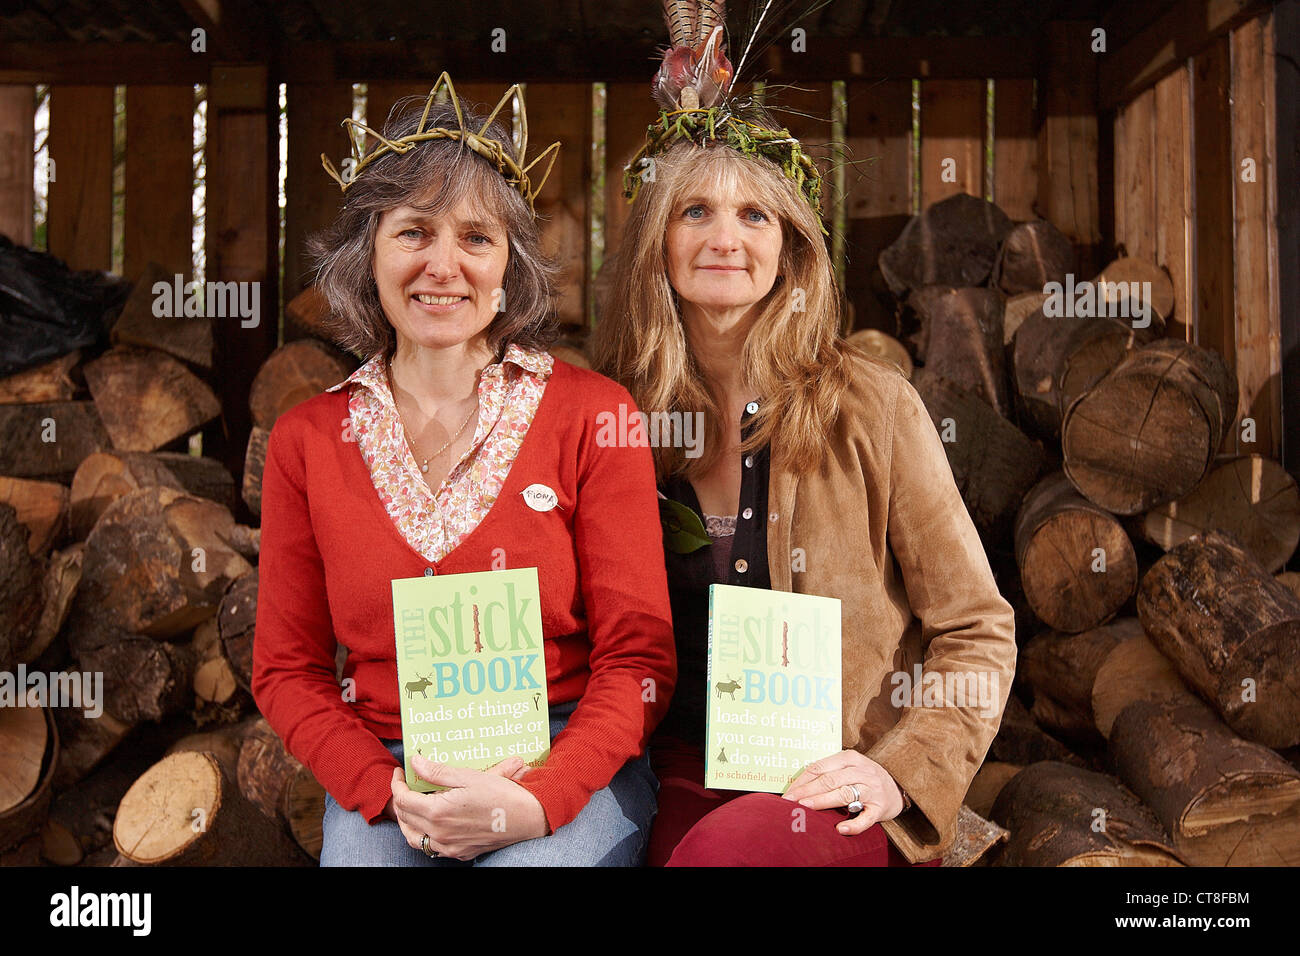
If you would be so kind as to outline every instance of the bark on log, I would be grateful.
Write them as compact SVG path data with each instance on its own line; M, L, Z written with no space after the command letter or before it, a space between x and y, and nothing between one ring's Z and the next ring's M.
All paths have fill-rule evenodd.
M1180 701L1135 701L1118 714L1110 742L1119 775L1155 812L1183 859L1196 866L1300 866L1300 772L1266 747L1246 741L1230 730L1208 707L1190 697Z
M1078 633L1100 625L1116 613L1134 593L1138 576L1137 558L1123 526L1110 515L1079 495L1060 472L1047 476L1027 494L1015 523L1015 551L1026 598L1037 615L1052 628L1070 633Z
M890 362L899 367L910 381L913 376L913 363L906 347L895 338L879 330L873 329L863 329L848 335L846 339L847 343L870 355Z
M1300 598L1300 572L1281 572L1274 578L1285 586Z
M156 721L185 709L191 702L193 674L195 664L193 652L188 646L132 635L120 635L116 637L77 644L73 650L83 671L103 672L104 710L123 724L133 724L146 720Z
M81 359L81 350L75 350L53 360L0 379L0 404L24 404L70 402L75 394L76 387L70 376L71 371Z
M1116 646L1104 660L1097 672L1092 689L1092 710L1098 732L1107 739L1111 736L1114 720L1122 710L1135 700L1195 699L1195 696L1167 658L1158 651L1144 632Z
M337 321L333 319L326 297L313 284L306 287L285 306L286 324L294 334L288 338L311 337L333 344L336 342Z
M987 864L985 858L997 844L1005 843L1009 836L1008 831L978 814L968 806L963 805L959 807L955 840L941 862L943 867L968 867Z
M1295 551L1300 539L1300 494L1295 479L1276 462L1258 455L1250 455L1217 465L1198 486L1182 498L1153 508L1136 524L1142 537L1168 551L1197 534L1217 528L1229 532L1270 572L1278 572Z
M28 551L34 556L42 556L48 553L67 531L70 499L68 488L61 484L0 476L0 502L11 505L17 513L17 520L29 529Z
M254 515L260 517L262 480L270 431L253 425L250 433L246 454L242 488L242 498Z
M157 349L204 369L212 368L213 342L212 321L204 303L204 316L186 316L183 311L176 314L157 316L154 311L155 285L161 283L166 288L158 290L170 303L175 297L174 287L179 278L161 265L150 261L136 282L112 330L110 340L113 345L125 345ZM181 304L191 296L182 287ZM176 313L174 301L170 312Z
M235 678L240 687L251 694L252 656L257 609L258 574L254 570L231 583L221 601L217 617L223 654L230 665Z
M1239 735L1270 747L1281 748L1300 744L1300 599L1277 581L1230 536L1214 531L1193 537L1161 558L1145 576L1138 594L1138 614L1151 641Z
M1235 417L1238 401L1236 380L1218 354L1178 340L1162 339L1131 353L1116 369L1071 403L1064 413L1062 424L1062 449L1065 472L1080 493L1103 508L1118 514L1131 515L1187 494L1204 478Z
M1084 761L1064 744L1048 734L1033 721L1028 711L1013 691L1008 699L998 732L990 746L989 755L995 761L1025 766L1042 761L1059 761L1084 767Z
M895 241L881 252L877 263L892 293L902 299L910 291L925 285L944 284L963 286L977 286L985 283L993 268L999 247L1013 226L1012 221L996 205L966 194L959 194L933 204L909 221Z
M79 542L63 550L52 554L46 564L46 570L41 582L41 613L31 639L26 648L19 653L18 661L29 664L36 660L51 646L68 616L77 589L81 579L85 546Z
M87 776L122 742L134 725L120 721L106 710L97 717L86 717L84 710L60 708L54 713L61 740L60 755L54 778L54 785L57 790L65 790Z
M1064 738L1089 743L1100 743L1103 739L1098 732L1092 703L1095 680L1103 663L1118 644L1143 634L1137 618L1125 618L1078 634L1044 632L1034 637L1022 648L1017 665L1017 678L1023 678L1034 691L1034 699L1030 714L1040 726Z
M70 401L23 405L0 405L0 474L35 479L68 482L84 459L89 455L111 447L111 441L94 403Z
M927 371L942 377L985 401L1001 415L1006 416L1009 410L1003 361L1002 299L995 291L985 288L957 288L949 286L926 286L909 295L908 304L920 318L921 332L916 340L918 357L925 365Z
M1060 415L1078 398L1122 363L1134 349L1139 348L1151 340L1120 321L1109 318L1091 318L1076 326L1072 327L1063 348L1056 391Z
M1061 414L1058 391L1060 368L1073 330L1090 320L1066 316L1046 317L1041 308L1026 317L1020 325L1012 342L1012 379L1016 393L1016 405L1021 427L1037 437L1055 439L1061 428Z
M120 801L136 778L154 762L146 754L132 753L119 756L82 780L58 793L52 802L48 819L42 835L43 845L42 855L48 861L57 865L70 866L83 862L87 857L111 846L113 819Z
M256 722L256 718L223 726L213 730L189 734L173 743L166 751L165 755L181 752L208 752L215 756L232 779L238 780L240 752L246 735Z
M269 431L280 415L299 403L311 398L348 377L356 367L356 362L350 356L319 340L306 338L292 341L276 349L261 366L250 389L249 399L254 425Z
M1040 446L1028 438L986 403L934 374L927 368L916 371L915 384L940 435L957 485L970 515L986 544L1009 538L1017 509L1045 465L1045 456Z
M118 450L150 452L196 430L221 413L219 400L208 385L194 375L180 362L161 352L118 346L85 366L86 381L114 448Z
M205 752L179 752L163 758L138 779L121 801L114 824L114 844L123 857L143 865L193 866L278 866L310 865L310 860L284 831L241 794L236 782L224 771L218 758Z
M279 738L264 719L257 719L245 734L239 755L238 780L243 794L270 817L281 822L302 848L315 859L319 859L321 845L325 790L315 779L311 772L288 752Z
M1066 282L1066 275L1073 272L1075 267L1075 256L1072 242L1045 219L1018 223L1010 230L1000 248L993 274L993 282L1007 297L1029 292L1041 292L1048 282Z
M993 807L993 820L1009 830L1011 837L994 865L1001 866L1182 866L1176 851L1153 812L1112 777L1049 760L1027 767L1005 785Z
M234 507L234 478L218 460L170 452L143 453L133 452L106 452L89 456L81 465L73 479L71 495L73 535L84 539L108 505L132 491L151 486L165 487L214 501L228 508Z
M1048 296L1040 292L1030 292L1012 296L1005 301L1003 312L1003 340L1004 348L1010 347L1018 330L1028 317L1040 311Z
M44 572L38 559L33 558L29 550L29 530L19 522L16 509L0 501L0 671L11 671L18 660L27 660L27 652L32 644L42 612L42 580Z
M44 824L52 797L52 783L59 756L59 737L50 708L40 706L0 707L0 851L12 849L33 835L38 835Z

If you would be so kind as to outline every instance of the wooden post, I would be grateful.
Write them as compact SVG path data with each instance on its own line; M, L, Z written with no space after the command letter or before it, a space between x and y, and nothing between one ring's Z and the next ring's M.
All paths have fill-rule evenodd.
M923 209L940 200L963 192L981 198L984 194L984 147L986 127L986 85L984 80L925 80L921 84L921 205Z
M30 246L33 240L34 167L34 131L35 87L28 85L0 85L0 232L19 245Z
M1038 192L1038 149L1034 134L1033 79L998 79L994 87L994 170L993 199L1012 220L1022 221L1035 218L1035 202Z
M617 251L621 243L623 228L630 215L631 206L623 195L625 167L645 142L647 128L655 119L657 107L651 97L647 85L643 83L609 83L606 87L605 132L605 186L604 255L607 260Z
M49 185L48 212L48 250L74 269L110 269L112 264L113 86L53 86L50 96L49 156L54 174Z
M1174 317L1165 330L1168 336L1191 341L1193 332L1192 251L1190 119L1189 75L1185 65L1158 82L1155 88L1155 256L1153 263L1169 271L1174 294Z
M157 261L170 273L182 275L185 283L192 279L193 126L195 90L189 85L163 86L128 86L126 97L126 139L124 225L124 277L136 282L150 261Z
M1275 132L1275 181L1278 185L1300 183L1300 71L1295 64L1300 63L1300 0L1284 0L1274 8L1272 42L1274 57L1265 57L1270 66L1273 89L1271 121ZM1300 270L1280 267L1277 274L1279 312L1283 317L1281 350L1285 360L1282 375L1282 408L1290 410L1282 422L1284 464L1290 474L1300 480L1300 323L1294 319L1300 314ZM1300 202L1292 189L1285 194L1277 193L1277 260L1279 264L1300 262Z

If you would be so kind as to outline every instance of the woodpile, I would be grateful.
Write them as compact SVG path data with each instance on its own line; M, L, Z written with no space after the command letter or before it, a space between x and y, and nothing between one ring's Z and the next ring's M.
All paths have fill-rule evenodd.
M1123 253L1091 279L1079 281L1072 244L1045 220L1013 224L992 202L961 195L924 209L879 257L880 274L897 300L897 335L913 366L911 380L927 406L1002 592L1015 608L1019 654L1015 684L995 739L966 796L969 808L1010 831L1008 841L986 853L995 865L1296 865L1300 858L1300 573L1283 571L1300 544L1300 491L1290 473L1237 438L1239 394L1235 373L1217 352L1165 336L1175 320L1173 283L1163 268Z

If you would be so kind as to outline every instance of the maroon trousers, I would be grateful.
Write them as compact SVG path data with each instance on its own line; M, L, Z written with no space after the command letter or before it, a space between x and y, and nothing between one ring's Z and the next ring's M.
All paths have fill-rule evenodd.
M703 755L699 749L673 739L657 738L651 745L651 764L659 779L658 812L653 825L647 855L647 866L791 866L913 866L889 843L879 823L854 837L840 834L834 827L848 817L844 810L810 810L777 794L705 789ZM914 866L939 866L940 859Z

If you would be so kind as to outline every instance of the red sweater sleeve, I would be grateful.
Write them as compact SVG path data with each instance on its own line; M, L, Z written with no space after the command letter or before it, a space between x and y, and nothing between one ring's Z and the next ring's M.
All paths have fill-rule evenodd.
M322 559L317 547L305 490L303 436L295 417L281 417L269 437L263 477L258 601L253 658L252 692L257 706L292 754L301 761L344 809L360 811L368 822L375 823L391 794L392 768L399 764L352 710L337 679L335 667L336 640L330 618Z
M540 801L552 831L574 819L595 792L605 787L628 760L641 754L667 708L676 679L676 659L651 450L647 447L599 447L588 429L580 457L574 533L581 590L587 615L591 674L585 690L565 729L555 737L545 765L530 771L520 782ZM619 389L629 411L636 411L630 395Z

